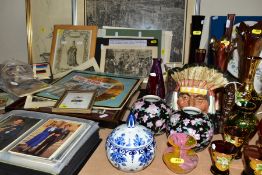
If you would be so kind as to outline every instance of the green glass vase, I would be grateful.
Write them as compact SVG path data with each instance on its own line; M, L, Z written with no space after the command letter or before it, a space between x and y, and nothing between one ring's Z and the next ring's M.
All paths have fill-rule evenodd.
M235 106L235 110L229 117L226 122L225 126L233 126L240 131L247 131L247 133L244 139L244 144L248 143L253 137L256 134L259 122L258 118L256 117L254 109L256 108L256 104L252 102L247 101L243 101L245 102L242 102L238 105Z

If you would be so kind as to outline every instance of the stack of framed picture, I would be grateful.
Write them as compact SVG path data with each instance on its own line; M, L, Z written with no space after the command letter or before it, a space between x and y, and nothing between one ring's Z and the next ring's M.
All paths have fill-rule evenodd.
M33 175L34 174L60 174L67 175L76 173L81 166L88 158L96 148L100 142L100 140L98 132L99 128L97 123L93 121L59 115L34 112L19 110L15 110L3 115L0 122L0 174L21 174Z

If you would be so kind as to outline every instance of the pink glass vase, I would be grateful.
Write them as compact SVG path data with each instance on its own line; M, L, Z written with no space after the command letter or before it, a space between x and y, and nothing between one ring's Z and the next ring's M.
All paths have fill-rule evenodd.
M168 142L171 146L168 147L165 151L163 155L163 160L166 165L169 169L175 173L180 174L185 174L190 172L197 166L198 162L198 157L194 150L192 149L197 143L195 139L191 136L185 133L174 133L168 136Z

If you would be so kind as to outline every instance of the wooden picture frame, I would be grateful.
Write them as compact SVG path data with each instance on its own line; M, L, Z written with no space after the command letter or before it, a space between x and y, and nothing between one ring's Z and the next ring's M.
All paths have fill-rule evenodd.
M69 71L85 62L94 57L95 52L96 42L97 30L98 30L97 26L85 26L63 25L55 25L54 28L52 43L50 58L50 63L52 71L54 78L58 78L62 76L56 76L59 74Z
M74 7L72 5L72 0L55 0L57 1L49 0L25 0L26 10L26 22L27 36L27 40L28 60L29 64L47 62L49 62L51 45L52 41L52 34L54 27L54 25L59 24L66 24L70 25L74 23L73 22L72 11ZM77 21L76 21L78 25L84 25L84 10L83 5L84 7L84 0L76 0L77 8L75 9L77 13Z
M52 112L71 113L91 113L92 106L93 106L96 94L96 91L74 90L67 90L57 102L52 110Z

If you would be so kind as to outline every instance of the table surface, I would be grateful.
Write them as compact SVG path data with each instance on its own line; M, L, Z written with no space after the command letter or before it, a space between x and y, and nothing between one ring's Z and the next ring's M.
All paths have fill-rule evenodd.
M113 167L108 160L106 156L105 149L105 140L112 130L113 129L100 129L99 133L102 141L98 147L90 158L83 167L79 173L79 175L93 174L98 175L103 175L107 174L114 175L125 175L129 174L140 175L155 175L159 174L168 175L174 175L175 173L168 169L162 160L162 155L164 151L167 146L167 138L165 134L160 135L155 137L157 146L156 151L156 155L152 163L145 169L141 171L134 173L127 173L119 170ZM210 171L211 161L208 149L206 149L197 153L199 160L197 167L187 175L213 175ZM230 170L230 175L240 175L243 170L243 164L241 159L237 160L234 160L231 165ZM255 142L258 138L257 133L254 138L251 140L249 144L255 144ZM214 135L213 140L223 139L219 133L218 135Z

